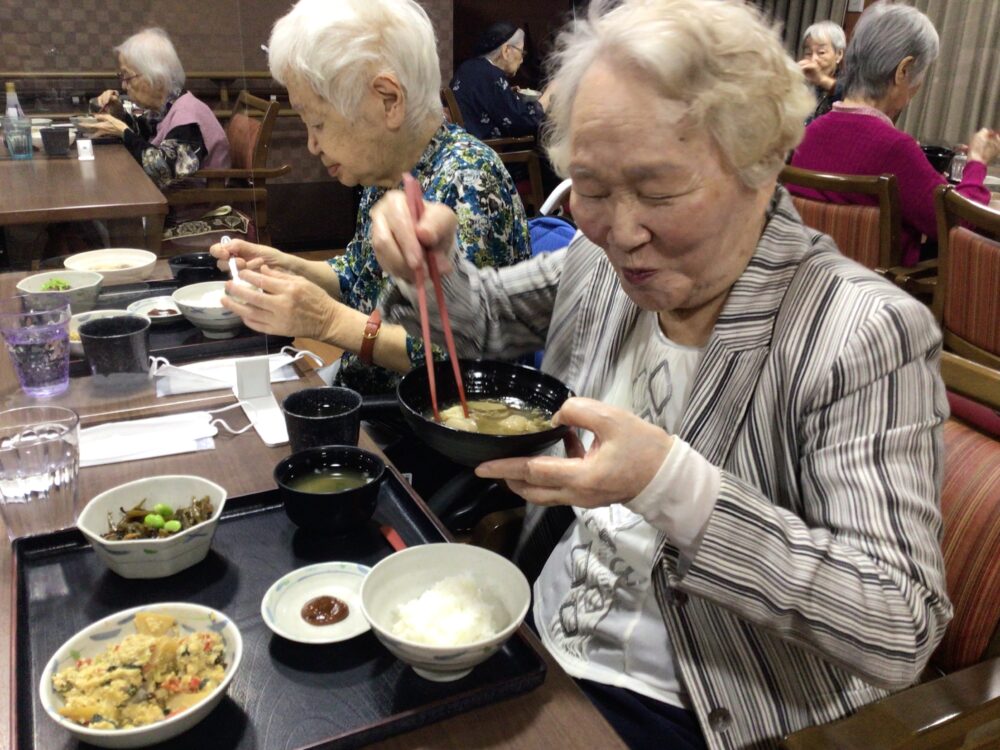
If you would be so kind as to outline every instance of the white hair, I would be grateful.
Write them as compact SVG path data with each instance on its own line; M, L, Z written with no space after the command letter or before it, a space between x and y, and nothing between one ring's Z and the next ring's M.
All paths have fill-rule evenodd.
M845 33L842 27L833 21L825 20L810 25L805 31L802 36L803 45L807 39L812 38L813 40L824 39L832 45L835 51L840 52L844 51L847 43Z
M495 62L499 58L504 45L510 45L523 48L525 37L525 33L522 29L518 28L509 39L500 44L497 48L484 55L490 61Z
M728 166L747 187L758 188L775 179L791 149L801 140L805 119L816 105L798 65L787 55L775 29L769 27L754 8L732 0L625 0L608 11L614 0L592 0L588 17L573 23L558 39L546 140L553 166L565 177L569 159L573 103L584 74L598 59L637 71L651 79L663 99L685 103L684 127L707 130Z
M921 81L928 68L937 58L939 51L939 36L932 23L925 14L913 7L880 2L866 9L855 27L845 58L845 97L860 97L877 100L884 96L893 82L897 67L906 57L913 56L912 71L915 83Z
M425 11L414 0L299 0L286 15L275 23L268 43L270 72L277 82L284 84L290 75L303 78L318 96L327 101L343 117L352 120L371 81L377 75L388 72L397 78L406 95L406 124L411 127L418 126L430 116L441 117L440 89L441 76L433 27Z
M186 78L183 67L167 32L163 28L151 27L142 30L132 35L113 50L127 62L134 72L143 76L156 88L161 87L169 94L176 95L182 91Z

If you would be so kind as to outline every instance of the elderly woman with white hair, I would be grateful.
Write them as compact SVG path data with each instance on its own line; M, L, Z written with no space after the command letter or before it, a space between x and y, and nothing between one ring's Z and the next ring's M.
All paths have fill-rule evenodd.
M116 48L120 81L134 109L126 112L118 90L106 90L94 100L100 111L94 134L118 136L157 186L163 188L179 186L201 168L225 168L230 166L229 145L224 131L211 109L189 91L184 92L185 72L171 40L162 28L147 28L131 36Z
M211 247L223 267L231 256L248 269L242 276L259 290L236 287L222 303L239 314L250 328L267 333L314 338L345 350L335 381L365 393L391 391L401 374L423 361L424 353L419 337L409 337L400 326L382 325L375 304L386 283L370 244L370 209L387 190L399 186L404 172L415 176L427 199L449 206L459 217L459 245L464 258L476 266L503 266L531 256L526 217L511 180L497 154L461 128L444 122L440 93L440 70L433 28L425 11L414 0L301 0L274 26L269 43L269 64L273 77L287 87L289 100L307 128L309 151L320 159L329 175L343 184L363 186L355 233L344 254L329 261L311 261L264 246L239 241Z
M534 619L547 650L575 677L633 747L764 748L802 727L830 721L917 680L951 618L940 546L940 427L948 408L938 370L941 335L925 306L840 254L831 239L804 226L777 177L814 102L801 73L754 8L730 0L623 0L610 10L599 1L561 37L555 74L550 154L559 171L573 179L571 207L580 232L568 248L504 269L475 269L456 251L456 218L447 207L429 203L415 225L397 191L376 206L373 239L379 260L396 281L383 303L387 317L416 330L413 272L433 252L442 267L453 331L462 354L498 357L545 347L544 369L575 391L552 419L573 429L564 454L506 459L480 464L477 474L502 480L534 505L571 505L574 518L534 584Z
M838 73L846 47L846 37L842 28L833 21L826 20L815 23L809 26L802 35L802 45L803 55L799 62L799 66L808 82L813 86L818 104L806 123L830 111L833 103L840 100L843 95L842 85L838 86Z
M896 129L894 122L923 85L928 69L938 56L940 38L928 17L912 6L878 3L867 8L856 25L845 57L844 101L835 103L830 113L811 122L791 161L793 166L819 171L858 175L894 174L897 178L902 225L902 263L909 267L936 251L937 227L933 197L935 189L948 181L931 166L914 137ZM973 135L968 146L968 163L957 191L972 200L986 205L990 200L990 192L984 185L988 164L1000 154L1000 133L984 127ZM875 205L878 197L825 192L791 185L792 193L821 201ZM921 236L928 238L928 244L922 247Z

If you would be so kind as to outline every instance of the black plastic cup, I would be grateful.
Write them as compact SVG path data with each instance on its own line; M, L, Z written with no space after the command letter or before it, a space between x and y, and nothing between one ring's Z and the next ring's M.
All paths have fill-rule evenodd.
M43 127L40 131L43 147L47 155L52 156L64 156L68 154L70 145L69 134L68 128Z
M302 389L291 394L283 400L282 406L292 451L297 452L308 448L327 445L356 446L359 440L361 400L360 394L350 389L331 386Z
M85 357L89 364L96 383L103 385L136 385L148 380L149 364L149 336L150 320L143 316L127 314L113 317L90 320L80 325L79 333Z

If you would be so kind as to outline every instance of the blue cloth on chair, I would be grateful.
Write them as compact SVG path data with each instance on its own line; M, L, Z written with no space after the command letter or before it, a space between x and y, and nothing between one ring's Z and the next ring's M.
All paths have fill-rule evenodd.
M543 216L530 219L528 223L532 251L532 255L542 252L551 252L568 246L576 231L574 225L565 219L552 216Z

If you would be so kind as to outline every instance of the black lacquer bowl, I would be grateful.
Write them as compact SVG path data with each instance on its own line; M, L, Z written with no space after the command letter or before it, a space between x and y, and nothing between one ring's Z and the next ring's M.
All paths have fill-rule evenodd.
M400 408L404 418L417 437L445 456L463 465L473 466L493 459L536 454L560 440L569 429L564 425L538 432L516 435L489 435L456 430L435 422L432 416L427 369L422 365L406 374L399 383L397 392ZM555 413L573 392L559 380L534 368L493 360L469 360L459 359L467 399L514 398L527 405ZM458 401L458 393L450 361L435 362L435 375L439 408Z
M182 285L186 285L208 281L227 280L229 275L217 267L218 260L209 253L201 252L199 253L189 253L171 257L168 262L172 275Z

